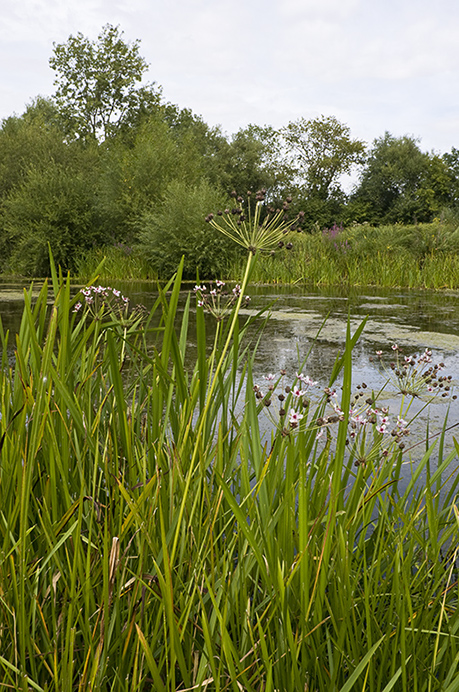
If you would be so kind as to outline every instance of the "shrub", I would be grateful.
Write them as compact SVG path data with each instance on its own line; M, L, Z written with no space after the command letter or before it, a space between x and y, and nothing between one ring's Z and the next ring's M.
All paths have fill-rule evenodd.
M204 222L209 210L223 209L228 203L225 197L204 180L191 186L179 180L171 181L165 194L164 201L156 208L143 214L139 222L139 247L153 267L163 277L172 274L180 259L184 255L184 277L195 278L198 270L201 277L206 278L224 274L235 257L237 251L231 242Z
M30 276L48 276L50 271L48 242L51 247L54 256L63 269L73 269L77 253L101 243L103 238L96 210L94 187L85 172L75 172L71 168L52 163L43 169L31 168L23 184L13 189L3 204L3 223L9 257L9 269Z

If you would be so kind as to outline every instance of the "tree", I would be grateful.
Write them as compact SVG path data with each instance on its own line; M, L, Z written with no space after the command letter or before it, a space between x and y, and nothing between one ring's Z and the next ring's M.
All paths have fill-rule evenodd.
M449 192L447 166L441 158L421 151L418 140L410 136L396 137L387 132L382 137L375 139L353 199L365 204L368 210L368 221L373 223L414 222L430 221L448 201Z
M3 120L0 129L0 202L7 192L23 180L31 165L42 166L52 160L60 162L66 159L68 148L64 142L64 133L59 128L57 122L57 111L51 102L40 98L30 104L22 116L12 116Z
M450 191L449 202L453 207L457 208L459 205L459 150L453 147L449 153L445 153L442 158L447 167L448 173Z
M75 161L74 165L49 162L46 166L30 168L23 182L15 187L4 200L2 223L7 242L7 253L2 256L3 267L7 264L9 269L30 276L49 276L49 259L48 244L50 244L56 263L66 270L75 268L75 260L80 253L92 247L102 245L107 239L102 230L97 210L95 183L97 176L97 170L84 169L80 161Z
M190 141L174 137L169 126L157 113L148 118L131 135L127 144L124 137L117 137L110 141L110 146L103 147L102 172L99 183L100 193L100 202L104 218L108 221L115 239L130 243L135 236L139 218L148 210L156 207L161 203L170 182L179 179L192 186L201 176L199 154Z
M54 53L49 62L51 67L56 73L55 84L57 88L55 98L62 118L67 128L68 134L81 138L107 139L134 118L146 100L150 105L159 102L159 92L154 92L152 86L142 88L138 86L148 66L145 60L139 53L139 40L127 44L123 39L123 32L108 23L103 28L96 41L92 41L79 32L76 36L70 36L66 43L60 44L53 43Z
M299 185L304 187L308 197L317 199L324 202L341 194L340 177L344 174L350 173L354 165L364 163L365 142L351 138L349 127L341 123L333 116L322 116L307 121L304 117L290 123L280 131L285 147L284 161L292 179L296 179Z
M255 191L261 188L267 189L268 198L272 199L279 181L276 168L272 163L270 142L267 134L271 129L250 125L232 135L230 139L226 139L222 136L213 139L213 150L209 148L210 156L205 157L205 175L228 194L234 190L241 195L245 195L248 190Z
M82 243L97 242L98 237L93 213L91 225L86 223L88 212L87 205L96 206L99 169L100 147L83 145L78 141L66 143L65 134L59 126L58 114L55 106L51 101L40 98L30 104L23 115L8 118L3 121L0 130L0 262L2 270L15 264L17 271L40 273L48 266L48 240L54 244L60 233L65 234L65 226L69 227L69 242L60 242L60 248L72 248ZM64 267L73 260L69 257L62 259L62 253L56 248L56 254ZM72 222L68 223L72 205L75 211ZM67 199L69 208L67 214L64 209Z

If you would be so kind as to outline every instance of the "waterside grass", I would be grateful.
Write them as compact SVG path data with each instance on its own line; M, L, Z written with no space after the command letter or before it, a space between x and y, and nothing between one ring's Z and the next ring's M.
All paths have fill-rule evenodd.
M372 227L367 224L355 225L344 229L336 226L330 229L317 229L313 232L291 232L276 241L274 248L260 256L252 275L252 282L268 284L300 284L312 286L374 286L384 288L442 289L459 290L459 234L454 223L437 221L433 223L408 226L399 225ZM81 257L77 264L77 277L86 282L105 257L101 278L105 281L122 280L155 280L160 278L141 253L134 248L118 245L94 250ZM245 265L245 255L241 253L239 261L228 267L225 278L235 280L242 275Z
M459 289L459 234L454 224L436 223L407 226L400 225L373 227L366 224L353 226L345 229L335 226L330 229L317 230L313 233L290 234L275 252L261 257L253 276L253 281L263 283L293 283L320 286L375 286L383 288ZM292 249L286 250L287 240L291 241Z
M134 691L231 690L235 692L391 690L430 692L459 690L459 629L457 556L459 534L457 445L448 451L444 437L431 444L425 435L423 457L413 465L398 436L386 435L375 393L369 395L373 418L361 427L352 398L352 354L364 324L352 335L348 327L345 351L338 355L327 389L314 397L307 376L292 375L292 387L284 388L283 400L275 399L276 383L288 375L268 376L263 393L252 381L254 319L240 326L236 310L220 325L211 354L206 351L204 311L196 308L197 355L194 367L185 367L192 296L188 299L180 322L176 314L182 274L180 266L175 278L162 290L149 315L93 307L75 311L83 295L72 296L69 279L54 273L33 304L27 291L19 334L0 333L2 343L0 446L0 688L28 691L101 690ZM260 415L281 405L280 418L268 440L260 432ZM409 484L401 485L402 463L410 469ZM406 411L404 402L397 412L402 419ZM244 285L252 269L247 264ZM343 388L334 391L339 376Z
M155 281L159 278L157 272L153 269L139 250L122 244L92 249L77 259L76 277L87 283L98 269L100 280L105 281L122 280Z

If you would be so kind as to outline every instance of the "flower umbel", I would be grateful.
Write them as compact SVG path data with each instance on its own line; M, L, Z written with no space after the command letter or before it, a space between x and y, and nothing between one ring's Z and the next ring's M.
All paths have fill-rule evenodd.
M217 321L221 321L229 313L230 313L236 304L241 294L241 287L237 283L231 291L225 290L225 282L220 280L216 280L213 285L211 281L209 289L204 285L195 285L193 290L197 298L197 306L204 309L215 317ZM250 296L244 296L242 304L247 305L250 301Z
M382 356L382 351L375 351L383 368L388 371L388 380L401 394L415 398L422 398L426 395L430 398L440 396L445 399L452 391L452 375L441 375L444 368L444 362L435 364L432 360L432 351L427 348L421 353L408 356L404 356L401 349L396 343L390 347L395 353L395 360L390 362L389 369L385 368Z
M236 196L238 206L217 213L218 221L212 213L205 218L212 226L234 241L254 254L258 251L269 251L283 244L282 237L292 230L300 230L300 226L305 214L301 211L293 221L288 219L289 201L284 202L280 210L264 204L265 200L266 190L262 189L257 192L254 197L247 193L247 200ZM289 242L289 249L293 246Z
M142 306L136 306L129 317L129 299L125 296L117 289L111 287L97 286L92 285L81 290L82 299L75 304L73 312L92 316L96 320L103 320L110 319L123 322L129 319L138 319L145 310Z

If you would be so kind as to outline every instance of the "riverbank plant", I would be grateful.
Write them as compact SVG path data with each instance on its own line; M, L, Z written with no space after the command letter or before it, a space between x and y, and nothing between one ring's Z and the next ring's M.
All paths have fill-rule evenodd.
M357 225L346 228L336 225L330 228L316 229L312 233L293 234L289 253L283 249L261 259L253 276L254 282L267 283L296 283L320 286L366 286L438 289L457 289L459 285L459 234L455 223L437 221L431 224L421 224L409 226L397 225L374 227L367 224Z
M122 280L132 280L155 281L159 278L157 273L139 250L125 244L118 244L90 250L78 257L76 264L75 277L86 283L98 269L100 279L105 281Z
M297 284L332 287L359 286L375 286L383 288L422 288L434 290L457 290L459 286L459 237L454 220L409 226L398 225L375 227L363 224L346 228L336 225L330 228L298 233L290 230L271 246L270 252L261 255L252 274L252 281L259 283ZM118 245L88 252L77 261L77 277L86 282L105 256L102 279L109 281L127 279L155 280L164 278L139 249ZM220 276L227 280L238 280L245 267L243 254L227 262ZM203 273L206 280L214 278L214 274Z
M206 349L208 322L202 284L187 296L183 312L178 312L182 267L158 295L150 314L132 309L116 289L93 282L74 296L69 281L53 271L34 304L26 291L21 327L17 336L0 331L2 345L0 443L0 681L5 689L46 691L69 690L272 692L281 690L453 692L458 689L459 634L457 560L459 529L457 444L448 449L444 432L437 444L422 437L424 451L413 458L404 442L408 428L406 394L398 408L382 409L377 394L352 381L352 356L364 323L352 335L350 328L325 387L308 378L306 356L295 374L271 370L259 384L252 375L261 316L240 324L238 314L260 252L280 229L277 221L269 237L251 236L247 263L232 310L220 319L211 351ZM264 436L261 418L272 414L271 432ZM197 343L196 357L189 359L189 337ZM190 315L196 309L196 328L191 329Z

